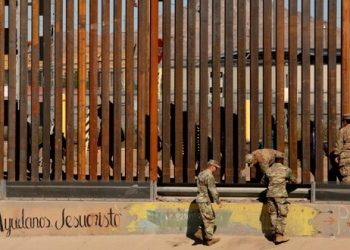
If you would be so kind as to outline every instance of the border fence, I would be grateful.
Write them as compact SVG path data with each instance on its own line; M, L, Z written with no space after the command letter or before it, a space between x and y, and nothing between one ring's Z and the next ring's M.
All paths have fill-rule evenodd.
M247 169L244 155L261 147L273 148L287 153L286 162L304 185L312 182L337 181L336 167L329 156L334 147L341 114L350 111L350 77L349 70L350 60L349 1L325 0L300 1L288 0L228 0L224 1L190 0L186 1L164 0L135 1L131 0L78 0L74 1L54 0L8 1L0 0L0 38L0 69L0 115L0 149L4 156L0 160L0 179L11 182L72 181L126 181L168 183L194 183L195 176L206 167L209 158L220 159L222 167L215 177L221 184L250 183L256 178L255 168Z

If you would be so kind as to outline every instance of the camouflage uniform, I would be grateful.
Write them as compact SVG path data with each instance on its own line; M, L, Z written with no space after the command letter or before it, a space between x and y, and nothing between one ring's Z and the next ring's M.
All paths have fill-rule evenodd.
M271 231L273 235L277 234L282 235L284 234L286 223L287 222L288 206L289 202L287 201L288 195L286 188L286 182L288 181L291 183L297 183L296 176L292 173L291 169L287 167L280 163L274 163L271 167L267 169L261 181L261 184L268 185L267 196L266 194L268 210L270 215L270 221Z
M214 230L215 214L211 204L213 202L220 203L219 193L216 188L214 176L210 170L206 169L199 174L197 178L197 186L198 190L196 199L199 209L204 224L205 236L205 240L209 240L213 238Z
M342 182L349 183L350 183L350 125L348 122L348 124L339 130L337 134L336 147L334 154L335 155L339 157L339 170L342 177ZM347 115L343 115L343 119L350 121L350 114L345 114Z
M251 153L252 157L252 161L246 159L246 163L247 163L249 167L252 167L254 163L254 162L255 157L258 161L259 166L262 173L263 174L265 173L268 168L274 164L275 160L275 155L285 155L281 152L273 149L269 149L265 148L266 149L260 149L256 150Z

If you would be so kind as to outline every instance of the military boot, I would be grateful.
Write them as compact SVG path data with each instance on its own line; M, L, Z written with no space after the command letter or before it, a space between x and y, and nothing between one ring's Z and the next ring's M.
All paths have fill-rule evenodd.
M275 239L275 243L282 243L286 242L290 240L289 238L285 236L280 234L276 234L275 237L276 235Z
M198 227L198 228L194 235L195 237L201 240L203 240L203 231L202 227Z
M217 238L213 238L209 240L206 240L206 244L209 246L210 246L220 241L220 239L218 236Z

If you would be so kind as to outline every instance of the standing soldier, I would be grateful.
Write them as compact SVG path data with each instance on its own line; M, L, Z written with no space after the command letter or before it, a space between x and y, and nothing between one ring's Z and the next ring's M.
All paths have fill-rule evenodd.
M202 240L205 240L206 245L210 246L220 241L220 237L214 238L213 236L214 232L215 214L211 203L215 202L219 205L219 209L223 207L223 203L221 203L218 192L216 188L215 180L213 174L220 167L219 163L215 160L210 160L207 164L207 169L198 174L197 181L197 186L198 190L196 199L203 222L204 226L198 228L197 232L195 234L196 237Z
M350 183L350 113L342 115L342 128L337 132L336 148L334 153L335 157L336 155L335 162L339 164L339 170L342 177L342 182L346 183Z
M265 149L259 149L254 151L249 154L246 155L245 160L248 165L248 167L252 167L255 166L256 168L260 168L260 171L257 172L257 181L258 183L261 179L261 178L266 171L270 166L275 163L275 155L281 156L285 155L281 152L273 149L263 148Z
M262 184L268 186L266 195L267 199L267 203L268 209L270 216L270 226L271 232L274 237L274 242L277 244L289 241L289 239L284 234L285 229L287 221L288 207L289 202L287 201L288 195L286 188L286 184L287 182L296 184L297 182L296 176L293 174L291 169L283 165L284 157L283 155L275 155L275 163L271 167L267 169L261 181Z

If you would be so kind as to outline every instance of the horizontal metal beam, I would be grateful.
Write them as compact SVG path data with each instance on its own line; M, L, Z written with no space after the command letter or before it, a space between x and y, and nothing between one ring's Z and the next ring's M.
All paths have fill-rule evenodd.
M197 193L197 188L195 184L172 183L160 183L156 184L152 182L106 181L86 182L62 181L64 182L47 182L43 181L37 182L7 182L3 179L0 183L0 199L43 199L66 200L104 200L108 199L134 201L154 201L154 195L161 197L196 197ZM287 187L290 198L305 199L315 202L350 202L350 185L335 183L313 183L309 184L289 185ZM266 195L266 188L260 184L252 183L245 183L243 184L217 184L217 188L222 198L264 198Z
M255 187L249 186L246 187L242 186L234 186L230 187L226 186L227 187L217 187L220 197L224 198L226 197L231 198L235 197L240 198L244 197L249 198L253 197L258 198L266 195L266 188L261 186L262 187L256 186ZM197 194L197 188L192 186L185 187L173 186L157 186L157 195L162 196L190 197L195 197ZM310 199L310 191L311 187L299 187L290 185L289 190L289 198L299 198Z
M0 180L0 200L2 200L6 198L6 181L4 180Z
M312 197L311 201L314 202L350 202L350 184L342 183L337 183L333 182L335 183L312 183Z
M6 195L5 199L32 199L79 200L87 200L91 199L96 200L104 200L108 199L128 201L153 201L153 184L150 182L121 182L107 181L85 182L66 181L64 182L49 182L43 181L41 182L6 182Z

